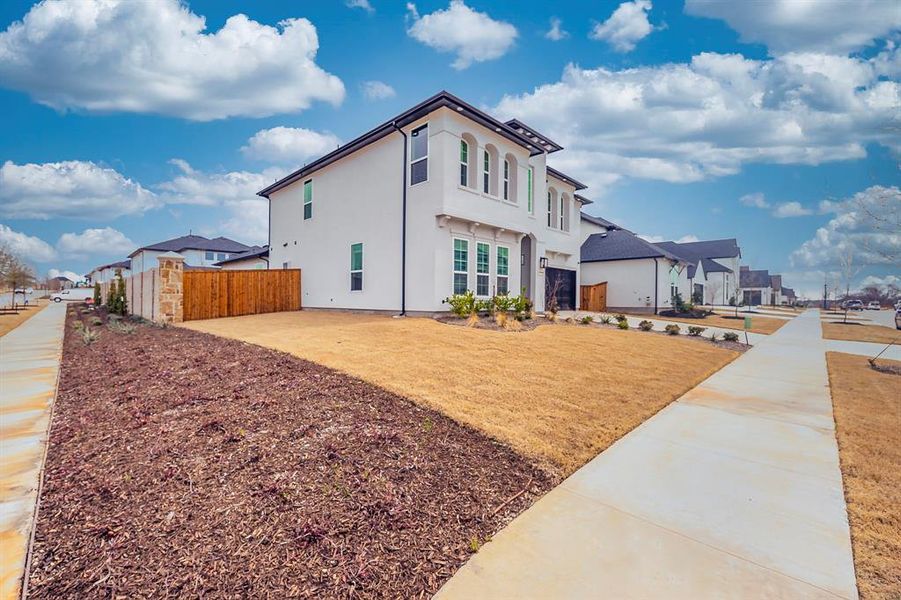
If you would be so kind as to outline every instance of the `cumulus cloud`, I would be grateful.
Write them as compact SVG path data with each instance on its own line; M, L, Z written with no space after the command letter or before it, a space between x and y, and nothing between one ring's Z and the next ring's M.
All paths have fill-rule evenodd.
M259 131L249 139L246 145L241 148L241 152L248 158L268 161L281 164L298 164L306 162L309 158L317 158L335 149L340 143L339 138L330 132L319 132L303 128L290 128L282 126Z
M236 116L258 117L301 111L318 100L340 105L346 92L340 79L319 67L315 61L319 45L316 28L305 18L285 19L275 27L258 23L241 14L230 16L220 30L207 34L204 17L193 14L184 3L174 0L143 2L112 0L81 0L77 2L44 1L33 6L22 21L13 22L0 36L0 84L27 93L38 102L58 110L79 109L87 111L153 113L203 121Z
M374 13L375 11L369 0L346 0L345 4L350 8L359 8L370 14Z
M785 218L805 216L813 214L813 210L806 208L796 201L789 202L783 203L775 207L772 213L775 218Z
M504 96L493 111L502 117L523 119L567 147L564 168L593 186L625 177L688 183L736 173L747 163L819 165L825 162L863 158L866 144L879 143L901 153L895 124L901 101L901 84L884 76L890 65L898 62L897 48L867 59L794 53L769 60L752 60L736 54L702 53L687 63L675 63L616 70L568 65L559 81L543 85L526 94Z
M52 279L59 276L67 277L66 278L73 282L78 282L83 280L84 276L68 270L61 270L56 268L52 268L47 271L47 277Z
M766 201L764 193L759 192L747 194L739 198L739 202L744 205L747 206L764 209L769 207L769 203Z
M861 280L860 287L870 287L885 288L889 286L901 287L901 277L893 275L880 276L868 275Z
M562 22L560 18L556 17L551 17L550 22L550 29L545 34L545 38L554 41L560 41L569 37L569 33L562 29Z
M519 33L512 24L492 19L487 13L478 12L470 8L461 0L451 0L448 8L420 16L414 3L407 3L409 26L407 30L408 35L424 44L441 52L451 52L457 55L451 67L458 70L466 69L474 62L482 62L501 58L513 45Z
M625 2L620 5L605 22L596 24L588 36L592 39L608 42L617 52L624 53L632 51L635 47L636 43L651 33L653 28L648 19L648 13L652 7L650 0L634 0L630 2Z
M86 229L79 233L65 233L60 236L56 246L59 253L71 259L82 258L91 255L127 255L138 246L121 232L111 227Z
M8 226L0 223L0 246L4 246L23 260L27 262L49 262L57 259L57 254L54 248L48 243L36 236L31 236L21 232L15 231Z
M69 217L99 219L111 219L124 215L140 214L161 204L155 194L110 168L104 167L88 161L68 161L38 164L30 163L19 165L7 160L0 168L0 215L10 218L48 219L58 217Z
M160 195L167 203L192 204L221 207L225 212L218 222L219 229L245 243L265 243L268 238L268 201L257 196L257 192L286 174L284 170L270 167L261 172L236 171L211 173L195 170L185 161L174 158L171 162L180 171L175 177L157 186L161 190Z
M735 2L727 0L685 0L685 12L690 15L723 20L740 34L742 42L758 42L764 44L775 54L796 51L809 51L845 54L872 44L873 40L887 36L901 26L901 12L896 2L883 0L859 0L852 5L845 2L831 1L819 2L791 0L756 0L752 2Z
M380 100L396 97L396 92L392 86L380 81L365 81L361 86L365 98L369 100Z
M828 210L834 216L823 226L818 228L813 238L806 241L790 255L792 265L811 267L838 267L850 257L854 265L861 267L873 265L896 265L901 255L901 190L897 187L872 186L846 199L828 203Z

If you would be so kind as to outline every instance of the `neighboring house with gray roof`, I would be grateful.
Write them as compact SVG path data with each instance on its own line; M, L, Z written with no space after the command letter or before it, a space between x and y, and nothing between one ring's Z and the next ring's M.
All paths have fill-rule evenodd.
M691 299L701 298L704 304L728 304L730 298L737 298L739 289L738 275L741 253L736 238L727 238L692 242L679 242L669 241L657 243L657 245L693 263L687 271L688 284Z
M229 258L214 264L224 270L247 270L268 269L268 264L269 250L268 246L254 246L245 252L233 255Z
M607 309L613 311L643 312L655 313L672 307L671 298L676 290L684 295L685 291L682 287L690 262L624 229L619 228L590 234L581 245L581 285L591 285L607 282Z
M217 262L229 259L234 255L248 251L251 247L242 243L223 237L210 239L202 236L188 235L140 247L129 255L132 273L143 272L158 266L158 256L167 252L174 252L184 256L186 267L213 267Z
M124 260L116 262L102 265L96 267L88 274L87 279L91 284L98 283L106 283L113 280L119 271L124 279L130 276L131 260Z
M582 244L591 235L595 233L604 233L608 231L622 229L621 227L606 219L596 216L589 215L583 212L580 214L581 228L581 240Z
M765 304L771 297L772 292L770 275L768 270L751 270L749 266L740 266L740 286L742 293L743 304L750 306L755 306Z

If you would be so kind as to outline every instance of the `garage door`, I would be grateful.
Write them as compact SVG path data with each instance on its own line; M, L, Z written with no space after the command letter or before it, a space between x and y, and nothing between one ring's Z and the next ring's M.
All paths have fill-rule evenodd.
M576 303L576 271L570 270L551 268L546 268L545 279L545 303L548 304L552 294L556 291L556 296L559 310L574 310Z

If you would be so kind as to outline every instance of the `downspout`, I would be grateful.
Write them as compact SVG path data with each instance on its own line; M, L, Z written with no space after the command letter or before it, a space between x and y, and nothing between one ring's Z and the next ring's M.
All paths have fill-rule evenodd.
M657 315L658 313L658 278L659 280L658 273L658 261L656 257L654 258L655 264L654 291L655 292L654 297L654 314Z
M405 316L406 312L405 308L406 292L406 238L407 204L407 135L401 128L397 126L396 121L392 121L392 127L403 136L403 152L402 175L403 186L402 193L402 228L401 271L401 311L399 316Z

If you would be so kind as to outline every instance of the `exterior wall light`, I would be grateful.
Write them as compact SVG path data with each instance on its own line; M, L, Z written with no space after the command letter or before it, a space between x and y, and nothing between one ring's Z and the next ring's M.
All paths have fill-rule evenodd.
M547 268L548 264L548 258L546 257L541 257L540 260L540 268L543 269Z

